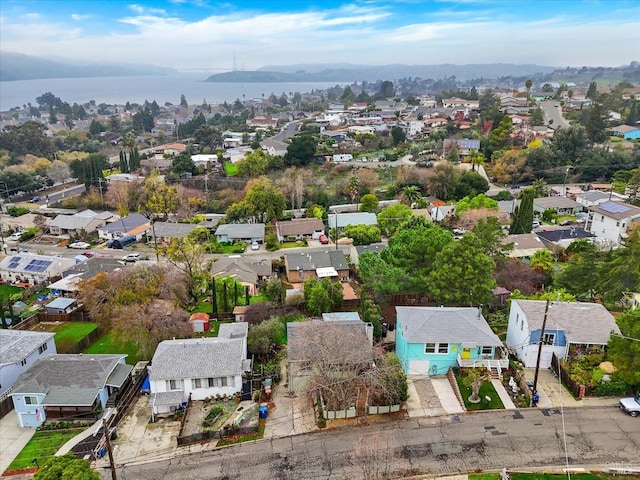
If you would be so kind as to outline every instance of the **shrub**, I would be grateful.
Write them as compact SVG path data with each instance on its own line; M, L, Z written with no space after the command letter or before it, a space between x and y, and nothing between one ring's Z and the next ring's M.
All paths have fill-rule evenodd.
M602 382L594 388L592 392L594 396L617 396L624 395L627 391L629 387L625 382L618 380L613 380L608 382Z
M11 206L6 209L7 214L13 217L18 217L26 214L30 212L30 210L25 207Z
M223 407L218 406L214 406L209 412L205 418L202 424L203 427L208 427L214 424L217 419L222 415L224 411Z

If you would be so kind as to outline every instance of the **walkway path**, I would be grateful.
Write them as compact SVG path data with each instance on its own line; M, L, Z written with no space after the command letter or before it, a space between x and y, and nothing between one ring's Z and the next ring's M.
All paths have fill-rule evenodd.
M22 428L18 426L17 412L12 410L0 420L0 473L5 471L21 451L35 433L36 428Z

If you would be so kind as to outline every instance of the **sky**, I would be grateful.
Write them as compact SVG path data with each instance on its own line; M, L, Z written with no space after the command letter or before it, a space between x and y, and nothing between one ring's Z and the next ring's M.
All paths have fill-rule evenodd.
M363 0L214 1L206 0L0 0L0 51L87 62L149 64L189 71L208 71L253 70L269 65L340 63L377 65L392 64L429 64L512 63L558 66L618 66L640 59L640 0Z

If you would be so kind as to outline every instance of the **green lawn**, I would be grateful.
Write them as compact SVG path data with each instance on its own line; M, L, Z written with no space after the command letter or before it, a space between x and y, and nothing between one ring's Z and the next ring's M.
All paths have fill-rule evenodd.
M20 287L10 285L6 284L0 284L0 297L6 297L17 293L21 293L23 289Z
M481 386L479 393L480 398L482 399L480 403L474 404L467 401L472 392L470 387L466 387L463 382L465 377L456 374L456 378L466 409L469 411L496 409L504 409L504 406L492 384L488 381ZM484 398L488 396L492 400L488 401Z
M63 322L52 329L51 331L55 333L54 341L55 341L57 351L60 353L64 353L98 327L98 323L84 322Z
M84 350L84 354L127 354L126 362L131 365L135 365L139 361L146 361L151 359L150 355L145 355L139 351L137 345L131 342L121 340L116 338L113 332L108 332L97 340L94 344Z
M300 240L302 241L297 241L285 242L281 243L280 247L284 249L291 248L307 247L307 242Z
M53 454L69 440L79 434L84 429L70 429L72 430L54 431L37 431L10 465L7 470L16 470L35 466L33 459L37 459L38 465L42 466Z
M237 175L237 166L229 161L224 161L224 166L225 172L227 176L233 176Z

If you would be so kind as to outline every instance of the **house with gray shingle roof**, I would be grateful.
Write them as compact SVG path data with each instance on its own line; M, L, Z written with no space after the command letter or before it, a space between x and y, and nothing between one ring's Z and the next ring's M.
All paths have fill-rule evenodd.
M55 354L39 359L25 372L20 375L16 381L11 394L20 427L38 427L47 420L71 418L75 420L83 418L96 419L99 412L106 407L107 402L111 396L116 394L130 379L130 374L133 367L125 363L126 354L107 355Z
M220 325L219 337L209 337L162 341L158 346L149 367L150 393L149 404L152 408L153 415L171 414L190 398L194 400L201 400L218 395L234 396L243 392L243 373L251 370L251 361L247 359L247 348L246 341L248 330L248 324L244 323Z
M620 335L620 330L611 314L602 304L582 302L551 302L547 312L547 320L543 335L540 368L550 367L553 352L559 359L566 359L571 348L580 348L585 349L592 346L601 347L606 346L612 333ZM546 300L514 300L511 303L506 342L507 346L515 351L519 359L523 362L525 367L536 367L543 320L545 315Z
M218 227L215 232L215 235L218 242L227 242L244 241L250 243L255 241L259 243L264 243L265 229L265 224L260 223L256 224L223 224Z
M162 222L155 222L151 230L147 234L149 241L153 241L155 236L159 242L168 242L175 238L186 238L194 229L201 228L198 224Z
M0 397L11 389L17 378L38 360L44 356L56 354L56 348L54 340L54 333L48 332L37 332L17 330L0 329Z
M125 235L134 235L139 242L142 237L151 227L150 221L142 215L137 213L133 213L116 221L98 228L98 234L99 238L106 240L116 239Z
M349 267L344 254L341 250L329 250L321 252L304 252L285 255L285 268L288 280L295 283L303 281L313 277L321 277L326 276L333 277L340 280L348 280L350 273ZM333 269L329 275L325 269Z
M212 263L211 272L215 278L220 278L231 277L235 280L248 288L251 295L256 295L258 292L259 284L264 280L268 280L272 273L272 268L271 261L264 260L256 261L252 261L234 256L229 258L221 258Z
M406 375L444 375L450 367L485 367L491 370L493 375L500 376L502 369L508 368L508 356L500 340L485 320L480 309L472 307L405 307L397 306L396 311L396 351Z

